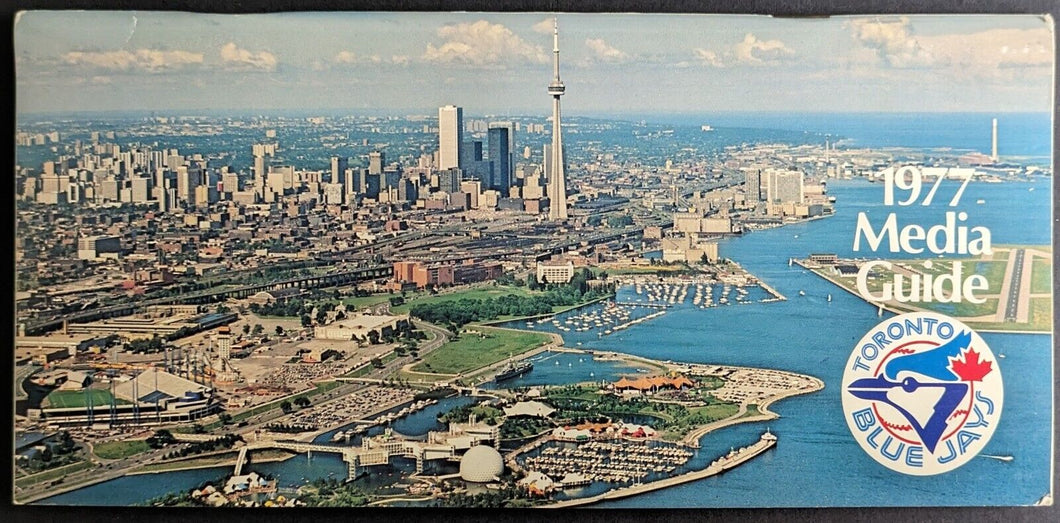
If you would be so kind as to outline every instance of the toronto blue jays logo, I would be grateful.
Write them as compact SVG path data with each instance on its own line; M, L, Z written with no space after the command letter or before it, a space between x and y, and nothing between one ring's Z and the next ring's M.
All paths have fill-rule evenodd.
M939 474L959 467L976 455L988 442L1000 418L1003 396L1001 375L992 352L979 335L957 320L934 313L920 312L900 315L882 322L867 333L854 349L844 373L842 400L848 426L863 449L878 462L895 471L915 475Z

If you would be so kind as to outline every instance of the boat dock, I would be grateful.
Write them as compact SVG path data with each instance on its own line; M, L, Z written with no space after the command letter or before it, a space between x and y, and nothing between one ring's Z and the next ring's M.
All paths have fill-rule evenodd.
M631 486L612 490L596 496L567 500L544 506L541 508L561 508L593 504L602 501L624 498L714 476L738 466L757 456L776 445L778 438L767 430L760 438L758 442L743 448L731 451L726 455L717 459L704 469L665 479L643 484L635 484Z

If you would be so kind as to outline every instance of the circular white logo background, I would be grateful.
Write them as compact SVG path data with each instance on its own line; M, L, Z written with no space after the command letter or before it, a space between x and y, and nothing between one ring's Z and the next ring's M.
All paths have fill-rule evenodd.
M969 461L986 445L996 428L1002 410L1003 392L1001 373L994 354L980 336L958 320L931 312L906 313L883 321L867 332L854 348L844 372L841 392L843 409L848 427L860 446L876 461L895 471L912 475L934 475L950 471Z

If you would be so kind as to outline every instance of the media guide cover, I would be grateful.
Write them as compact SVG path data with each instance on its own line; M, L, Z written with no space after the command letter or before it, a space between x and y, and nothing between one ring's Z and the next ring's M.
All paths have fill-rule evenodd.
M1053 503L1053 130L1054 20L1036 15L863 15L805 19L724 15L402 12L223 14L103 11L23 11L15 19L16 108L14 433L13 503L40 506L249 507L578 507L627 508L1049 506Z

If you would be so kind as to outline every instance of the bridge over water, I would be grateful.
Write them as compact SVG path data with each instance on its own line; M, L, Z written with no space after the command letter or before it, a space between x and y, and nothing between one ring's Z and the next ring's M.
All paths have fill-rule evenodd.
M498 436L497 430L470 432L466 435L462 434L449 441L449 436L455 436L453 432L431 432L423 442L391 431L383 438L363 438L361 446L346 446L286 440L263 440L250 442L240 449L234 472L237 475L241 474L248 461L248 453L254 451L276 449L311 455L313 452L339 454L347 466L347 482L357 478L360 467L383 465L388 464L392 458L399 457L414 459L417 473L423 473L425 461L440 460L458 461L460 455L458 451L465 450L482 441L495 440Z

